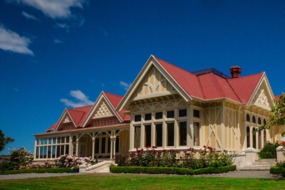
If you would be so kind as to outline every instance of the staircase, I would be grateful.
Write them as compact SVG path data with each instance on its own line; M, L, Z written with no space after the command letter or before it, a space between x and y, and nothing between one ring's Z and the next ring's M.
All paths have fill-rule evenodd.
M264 171L269 170L272 166L276 165L276 159L259 159L261 160L257 160L251 165L244 166L239 168L240 171Z
M110 171L110 167L111 165L115 165L114 161L104 161L100 162L94 165L88 167L80 166L80 173L109 173Z

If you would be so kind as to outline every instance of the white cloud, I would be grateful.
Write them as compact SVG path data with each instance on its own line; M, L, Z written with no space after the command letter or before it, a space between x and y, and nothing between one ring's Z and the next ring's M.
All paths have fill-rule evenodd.
M45 14L45 15L54 19L57 18L68 18L72 16L70 8L71 10L72 6L74 8L83 8L83 4L85 0L18 0L18 2L20 2L26 5L30 6L39 10Z
M63 29L68 29L71 27L69 25L62 23L56 23L56 26Z
M79 107L93 104L95 102L93 102L88 99L90 98L86 96L82 91L78 90L74 90L70 91L70 96L71 96L77 100L77 102L72 101L72 100L65 99L63 98L59 100L64 103L66 106L76 108L74 107Z
M53 42L56 44L59 44L64 43L60 40L55 38Z
M22 11L22 15L26 18L32 20L38 21L38 19L34 16L24 11Z
M131 84L129 84L123 81L120 81L120 86L124 88L126 90L128 90Z
M25 54L34 55L33 51L30 49L28 47L31 42L29 38L23 37L16 33L12 31L7 29L0 25L0 49L4 50L5 51L11 51L13 52Z

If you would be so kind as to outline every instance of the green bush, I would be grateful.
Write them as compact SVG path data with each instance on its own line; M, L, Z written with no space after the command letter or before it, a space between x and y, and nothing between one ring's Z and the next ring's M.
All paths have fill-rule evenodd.
M195 170L187 168L167 167L149 167L129 166L111 166L109 170L113 173L137 173L156 174L169 174L188 175L208 174L219 173L223 173L236 170L236 165L232 165L230 166L216 167L212 167L196 169Z
M2 170L0 171L0 175L12 174L29 173L73 173L73 170L70 168L41 168L39 169L29 169L13 170Z
M265 159L276 158L277 154L276 153L276 148L280 145L277 143L273 144L269 142L267 143L266 143L263 149L258 153L260 158L263 159Z

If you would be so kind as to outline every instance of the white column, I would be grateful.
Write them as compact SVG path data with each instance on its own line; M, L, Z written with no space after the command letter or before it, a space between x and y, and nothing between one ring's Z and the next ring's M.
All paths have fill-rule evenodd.
M175 115L174 119L175 117L174 124L174 146L176 149L179 145L179 141L178 137L179 135L178 134L179 130L178 132L178 127L179 123L177 122L178 118L178 109L175 109L175 114L173 115Z
M187 118L187 147L194 147L194 137L195 133L194 135L193 119L193 109L191 105L190 104L187 108L187 115L188 113Z
M253 148L253 133L252 130L253 132L252 128L253 129L251 125L250 128L250 147Z
M141 124L141 132L140 136L141 134L140 139L140 148L144 148L145 146L145 128L144 124Z
M95 151L95 137L92 137L92 159L94 159Z
M69 140L69 155L71 155L72 157L73 153L73 145L72 140L72 136L70 133Z
M134 127L131 121L130 128L130 133L129 131L130 138L130 150L133 150L134 148Z
M113 148L114 146L113 151L113 159L116 160L116 139L117 137L115 133L114 138L113 142L114 140L113 145L114 143ZM116 131L115 132L116 134Z
M36 151L37 143L37 139L35 137L34 146L34 161L36 158ZM52 149L52 146L51 147Z
M151 146L157 146L156 143L156 126L154 122L154 112L152 112L151 115ZM163 110L163 121L165 117L165 110Z
M225 149L225 108L224 104L222 104L222 108L220 109L222 109L221 114L221 151L224 151Z
M78 151L79 147L79 143L78 134L76 137L76 155L78 158L78 153L79 149Z
M111 145L110 150L110 159L114 158L113 157L113 139L114 133L112 129L111 134L109 138L110 138L110 147Z

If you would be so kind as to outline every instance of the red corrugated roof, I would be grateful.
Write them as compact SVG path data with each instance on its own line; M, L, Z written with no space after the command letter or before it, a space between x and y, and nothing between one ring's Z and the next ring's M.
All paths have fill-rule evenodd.
M116 109L118 105L122 99L123 97L118 95L106 92L103 92L111 103L114 108Z
M190 97L194 97L206 100L209 100L221 98L227 98L241 103L246 105L250 99L263 74L263 73L256 74L248 76L236 78L232 78L228 79L229 78L222 77L212 72L210 72L203 74L195 75L195 74L180 68L159 58L155 57L158 62L171 76L182 88Z
M74 122L76 126L81 126L83 123L87 115L92 107L92 105L87 106L81 107L80 107L72 109L67 109L67 110L72 118L72 119Z
M244 105L247 105L253 93L262 77L264 73L260 73L247 76L245 76L237 78L233 78L228 80L233 89L241 101Z
M50 132L54 130L55 130L56 126L57 126L58 122L55 123L50 127L46 130L46 132Z
M204 99L204 95L201 89L201 87L199 83L199 81L196 75L190 72L176 66L163 60L156 57L155 58L159 63L159 64L163 66L163 67L173 78L182 88L186 93L192 97L196 97L199 98Z

